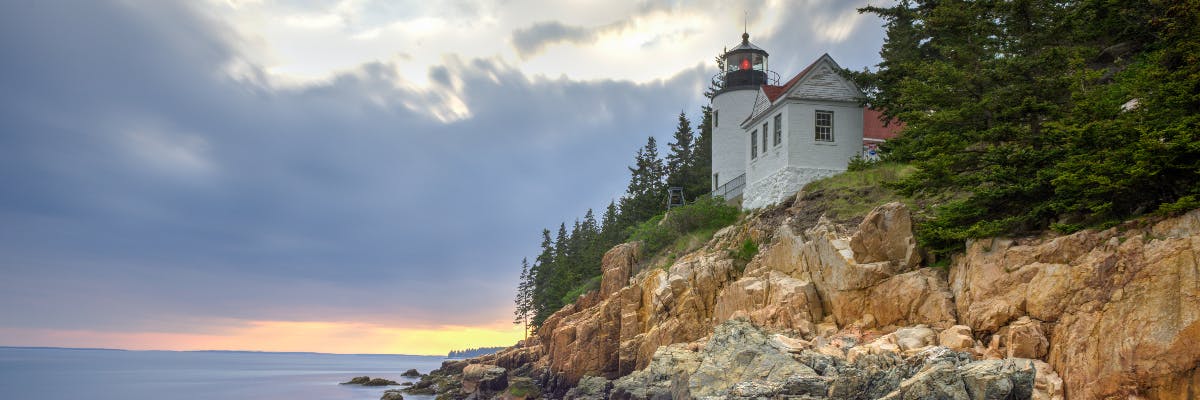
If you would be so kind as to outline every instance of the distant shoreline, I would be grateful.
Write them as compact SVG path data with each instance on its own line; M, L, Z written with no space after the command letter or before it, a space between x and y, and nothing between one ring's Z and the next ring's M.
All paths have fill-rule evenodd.
M63 350L86 351L110 351L133 352L165 352L188 353L219 353L242 354L270 354L293 355L343 355L366 356L400 356L423 357L439 357L444 359L448 358L443 354L402 354L380 353L337 353L315 352L289 352L246 350L162 350L158 349L140 350L112 348L83 348L67 347L45 346L0 346L0 350L6 349L23 350Z

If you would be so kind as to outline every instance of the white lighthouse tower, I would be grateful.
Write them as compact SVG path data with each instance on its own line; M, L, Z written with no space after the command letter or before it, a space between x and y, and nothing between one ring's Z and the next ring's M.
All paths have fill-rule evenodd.
M713 174L711 178L714 194L732 201L739 196L746 181L746 153L741 150L746 143L745 130L740 126L752 113L761 86L769 84L777 84L778 76L767 69L768 52L749 42L749 33L743 33L741 43L723 55L724 68L713 80L713 85L716 90L711 99L713 145L711 170Z

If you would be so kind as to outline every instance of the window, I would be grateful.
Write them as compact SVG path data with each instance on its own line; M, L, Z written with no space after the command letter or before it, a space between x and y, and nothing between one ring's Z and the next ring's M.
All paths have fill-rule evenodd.
M782 125L781 120L782 114L777 114L774 118L774 145L779 146L782 142Z
M815 141L825 141L830 142L834 141L833 124L833 111L821 111L819 110L815 112Z
M719 124L719 110L713 110L712 114L713 126L714 128L718 126Z
M762 141L762 147L765 154L768 148L768 123L764 123L762 127L762 134L763 132Z
M758 151L757 142L757 135L758 131L756 130L752 132L750 141L751 143L751 158L753 159L757 157L757 149Z

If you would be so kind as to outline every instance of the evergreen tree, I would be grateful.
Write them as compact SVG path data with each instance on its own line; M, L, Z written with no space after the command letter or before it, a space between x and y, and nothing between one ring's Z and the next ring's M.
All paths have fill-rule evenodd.
M617 206L615 201L611 201L607 207L601 221L600 237L599 241L605 250L620 243L624 239L622 236L626 228L620 224L621 220Z
M533 294L534 310L533 325L538 326L556 310L559 299L554 296L551 289L554 270L554 245L548 229L543 229L542 235L541 252L536 259L533 267L534 285Z
M533 294L534 284L533 275L528 263L527 259L523 258L517 293L515 301L514 324L522 325L526 340L528 337L529 327L534 311Z
M637 151L635 158L635 165L629 168L631 179L627 188L625 196L621 199L620 209L623 220L622 225L629 226L645 221L656 215L664 212L666 205L666 195L664 182L664 169L662 160L658 157L656 140L652 136L647 139L646 145Z
M685 192L689 199L695 199L700 196L709 194L713 190L711 173L712 151L712 108L705 105L702 109L702 119L699 125L699 134L694 141L691 156L690 166L684 186Z
M600 240L600 235L599 226L595 218L593 210L589 208L585 214L580 231L580 240L583 245L582 254L580 258L581 271L580 275L585 281L590 278L601 274L600 262L604 253L610 246L605 246Z
M683 187L688 184L693 165L694 135L691 124L682 110L678 116L677 128L673 136L673 141L669 145L669 152L665 161L666 183L668 187L676 186Z

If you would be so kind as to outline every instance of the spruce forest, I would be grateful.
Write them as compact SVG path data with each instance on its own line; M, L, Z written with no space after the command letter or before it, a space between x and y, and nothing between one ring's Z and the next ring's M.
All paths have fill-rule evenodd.
M1002 235L1017 235L1052 229L1062 232L1111 227L1124 220L1148 214L1169 214L1200 208L1200 1L1125 1L1103 0L1067 1L904 1L892 7L867 7L859 10L883 18L887 34L877 70L848 73L866 92L869 105L906 124L902 135L882 146L885 160L914 165L917 172L895 185L902 194L936 199L916 229L922 246L940 256L961 250L966 239Z

